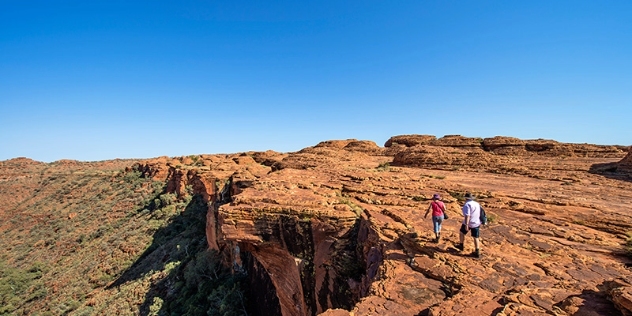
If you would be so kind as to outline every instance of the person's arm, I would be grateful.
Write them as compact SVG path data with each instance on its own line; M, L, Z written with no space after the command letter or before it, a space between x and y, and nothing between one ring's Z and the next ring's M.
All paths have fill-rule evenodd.
M463 208L464 212L464 225L467 232L469 229L469 223L471 215L471 209L469 205L470 204L465 204Z
M432 207L432 202L428 207L424 216L424 218L427 218L428 213L429 213Z

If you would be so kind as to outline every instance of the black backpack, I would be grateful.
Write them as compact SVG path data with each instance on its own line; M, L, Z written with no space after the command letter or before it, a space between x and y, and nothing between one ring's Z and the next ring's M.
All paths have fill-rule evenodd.
M482 225L487 225L488 222L486 213L485 212L482 206L480 206L480 221Z

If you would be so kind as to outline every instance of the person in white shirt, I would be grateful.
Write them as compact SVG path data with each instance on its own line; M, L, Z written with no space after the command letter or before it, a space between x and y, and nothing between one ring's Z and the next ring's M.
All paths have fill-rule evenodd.
M462 208L462 212L464 217L460 230L460 243L455 247L461 251L464 251L464 245L465 237L469 231L474 240L475 252L471 254L479 259L481 255L480 239L479 241L481 223L480 218L480 213L481 207L479 203L475 201L473 196L470 192L466 192L465 197L466 201Z

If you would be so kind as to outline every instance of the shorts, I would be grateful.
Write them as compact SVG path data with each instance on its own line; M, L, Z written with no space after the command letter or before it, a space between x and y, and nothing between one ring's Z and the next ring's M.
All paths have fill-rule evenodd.
M469 228L469 231L471 231L471 236L475 238L479 238L480 232L480 225L479 227L471 228ZM468 230L467 232L466 227L464 224L462 224L460 230L460 232L467 236Z

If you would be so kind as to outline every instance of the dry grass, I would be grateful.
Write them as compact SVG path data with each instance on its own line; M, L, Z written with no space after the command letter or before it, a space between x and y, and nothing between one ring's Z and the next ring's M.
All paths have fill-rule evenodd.
M239 304L240 282L226 271L214 271L219 276L215 282L205 282L206 289L192 294L201 284L192 282L200 267L217 265L220 259L207 252L204 228L206 205L191 197L177 199L175 195L163 193L165 183L143 178L135 171L119 171L92 169L83 164L75 170L52 170L55 166L48 166L47 172L38 169L26 180L7 181L0 183L0 190L4 192L20 192L10 209L0 209L1 223L0 244L5 245L0 257L0 315L99 315L108 314L129 315L148 314L150 310L168 314L195 315L204 314L212 308L212 303L196 304L213 293L214 300L224 308L223 314L231 315L232 307L223 300L228 296ZM188 308L187 302L195 306L207 306L204 312ZM217 293L217 287L231 285L231 291L224 288ZM168 298L164 293L173 293Z

